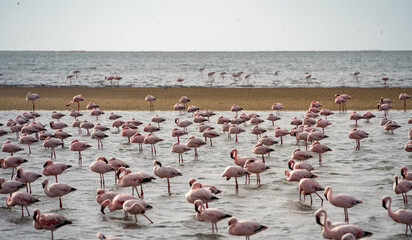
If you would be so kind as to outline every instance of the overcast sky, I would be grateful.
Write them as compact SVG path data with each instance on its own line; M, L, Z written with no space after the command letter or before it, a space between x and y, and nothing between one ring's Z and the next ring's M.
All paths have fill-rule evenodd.
M412 0L246 0L112 0L0 0L0 50L77 50L100 51L281 51L334 50L412 50Z

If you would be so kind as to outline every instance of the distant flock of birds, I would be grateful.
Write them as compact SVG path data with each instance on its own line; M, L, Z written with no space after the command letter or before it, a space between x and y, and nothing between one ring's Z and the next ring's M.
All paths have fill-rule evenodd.
M309 150L319 155L319 165L322 165L322 154L333 150L319 141L327 137L324 129L333 124L326 119L334 112L324 108L320 102L314 100L310 105L302 120L295 117L289 123L294 126L291 130L276 128L273 135L283 144L283 137L289 135L295 137L297 142L304 141L307 150L295 149L291 155L292 159L288 163L289 170L285 169L286 180L290 182L298 182L300 197L309 195L312 203L312 194L316 194L321 200L323 207L323 199L317 192L324 191L324 195L331 204L344 209L345 223L332 223L327 220L327 211L320 209L314 213L316 220L323 228L323 237L333 239L356 239L373 234L349 223L348 209L363 202L350 195L342 194L333 194L330 186L324 188L315 180L317 176L311 172L314 168L304 161L313 157L308 151L308 142L311 142ZM58 182L58 176L71 166L65 163L52 161L56 158L55 147L64 146L64 140L73 136L63 131L68 125L59 120L65 115L54 110L50 116L57 121L50 121L49 126L55 133L47 132L45 125L34 120L39 116L35 110L35 102L41 96L30 92L25 99L32 102L32 111L23 113L5 122L11 132L15 133L20 144L27 144L29 155L31 152L30 145L43 140L43 147L51 149L50 160L45 161L42 174L46 176L55 176L55 183L50 183L46 178L41 183L47 196L59 198L59 207L62 208L62 197L77 190L67 184ZM135 215L141 214L153 223L144 213L153 207L143 201L143 185L150 182L155 178L145 172L132 172L124 161L117 158L98 157L89 167L91 171L99 173L101 189L97 191L96 201L100 204L102 214L107 207L111 211L120 210ZM244 109L236 104L230 110L236 114L231 119L221 116L217 118L216 123L221 125L221 129L228 138L235 134L235 141L238 142L238 135L246 131L240 126L248 122L255 126L249 131L257 137L259 143L251 149L254 154L261 155L261 159L253 157L239 157L236 148L229 151L235 165L226 168L221 177L228 179L235 178L235 190L238 191L238 177L244 177L249 184L251 174L256 174L257 186L261 181L260 175L270 168L265 163L264 156L274 151L271 146L278 143L275 139L266 135L262 136L266 130L259 126L264 120L254 113L239 113ZM183 164L183 153L195 148L195 158L198 158L197 148L206 145L208 139L212 147L212 139L220 136L208 122L215 113L207 109L201 111L197 106L187 105L191 100L183 95L173 108L181 114L183 110L192 113L193 121L174 119L177 127L172 129L170 135L178 141L171 146L171 152L178 154L179 164ZM197 220L211 223L213 233L218 231L217 222L228 218L228 234L248 237L268 228L252 220L239 220L217 208L208 208L208 203L219 198L215 195L221 192L217 187L191 179L189 183L191 187L185 196L187 201L194 204ZM30 217L28 206L40 201L31 194L30 184L42 176L29 170L23 171L20 165L28 161L22 157L12 155L24 149L19 145L8 140L2 144L2 152L9 153L8 157L0 159L0 167L12 169L11 179L16 171L15 180L6 180L0 177L0 194L10 194L6 199L7 206L21 206L22 218L25 209ZM156 155L155 145L165 139L158 138L154 133L161 130L159 125L167 119L155 114L151 120L155 125L148 123L142 130L148 133L145 137L135 129L143 123L133 118L124 122L119 115L111 112L109 118L123 137L127 137L129 143L139 143L139 152L143 151L142 144L151 144L151 155ZM68 115L75 118L72 126L77 128L80 135L85 128L90 136L98 141L98 149L103 147L103 139L109 137L105 132L110 129L98 123L94 124L85 120L80 121L80 104L85 99L80 95L76 95L67 105L77 104L77 111L73 108ZM50 230L53 238L53 232L59 228L73 222L58 213L42 213L38 208L33 211L33 228ZM384 208L388 209L388 215L395 221L406 225L406 235L409 227L412 234L412 211L403 209L391 212L391 199L388 195L382 198ZM405 205L407 202L407 192L412 189L412 173L408 173L405 166L401 170L402 181L395 175L394 193L402 194ZM153 172L158 178L167 178L168 194L171 192L169 179L182 175L178 169L168 166L164 166L156 159L153 163ZM386 118L387 111L391 108L392 101L382 97L379 101L377 108L385 113L385 117L380 122L384 129L391 132L400 127L397 123ZM120 187L132 187L132 194L105 191L104 173L115 172L115 183ZM82 165L81 152L93 146L76 139L71 141L69 149L79 153L78 165ZM187 127L197 122L199 131L203 134L204 140L193 136L189 137L184 144L179 141L181 136L188 134ZM354 127L349 133L349 138L356 141L356 150L360 150L360 140L368 137L367 133ZM283 108L282 103L273 103L272 110L276 112L268 114L265 119L273 123L280 119L280 112ZM346 112L346 102L352 98L346 94L336 94L335 103L339 105L339 112ZM362 114L351 112L350 119L356 121L376 117L370 111ZM97 120L104 112L100 110L98 105L91 102L86 107ZM144 99L149 102L149 111L154 111L155 96L149 95ZM412 153L412 127L409 131L410 141L406 143L405 150ZM401 93L399 99L404 101L404 109L406 113L406 100L411 99L409 95ZM97 233L99 239L108 239L103 234ZM7 135L8 131L0 130L0 136ZM17 191L25 187L27 192ZM315 120L320 115L326 117ZM412 125L412 117L407 121Z
M252 75L250 74L244 74L243 70L238 72L232 73L232 78L235 83L239 83L237 82L244 79L248 84ZM71 86L72 82L72 78L73 78L77 79L80 72L79 70L74 70L72 74L67 75L65 83L69 80L69 83ZM110 81L110 85L113 85L113 80L117 80L117 85L119 88L119 83L122 78L118 75L114 75L116 76L105 76L105 80ZM208 75L208 83L213 84L215 80L214 76L216 72L208 72L207 77ZM312 74L308 74L305 76L306 82L307 83L312 83L312 78L313 80ZM386 83L390 78L385 75L387 74L382 74L381 80L385 83L383 84L386 85ZM358 80L361 73L357 71L351 74L353 75L355 80L358 81ZM220 72L219 77L220 75L220 79L225 79L227 72ZM198 69L201 76L203 76L203 71L206 69L203 67ZM180 77L178 77L177 82L180 83L184 81L184 79ZM280 71L276 71L274 74L276 77Z

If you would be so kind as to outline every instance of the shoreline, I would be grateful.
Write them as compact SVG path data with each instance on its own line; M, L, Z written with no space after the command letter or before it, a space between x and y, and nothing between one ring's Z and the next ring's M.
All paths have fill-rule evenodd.
M278 102L283 104L285 111L296 111L307 110L311 102L315 100L321 102L324 107L334 111L338 111L338 105L334 103L335 94L349 94L353 98L347 102L347 110L375 110L380 97L388 98L394 101L392 105L392 110L403 110L403 102L398 98L400 93L406 93L412 96L412 88L353 88L347 87L341 88L227 88L189 87L155 88L109 87L34 87L0 86L0 110L23 110L28 111L32 109L32 104L24 99L29 91L39 94L41 98L35 101L36 110L72 110L73 106L67 108L66 104L76 95L81 94L85 100L79 105L82 111L90 101L99 105L101 110L116 110L149 111L149 103L143 99L150 93L158 99L154 103L154 109L164 111L173 110L173 105L178 102L181 96L186 96L191 100L187 105L195 105L202 109L207 108L214 111L229 111L232 105L236 104L248 111L270 111L273 103ZM412 109L412 100L407 100L407 109Z

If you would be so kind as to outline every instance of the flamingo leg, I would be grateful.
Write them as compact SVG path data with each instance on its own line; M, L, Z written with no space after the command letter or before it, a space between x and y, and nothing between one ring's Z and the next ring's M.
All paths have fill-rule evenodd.
M170 183L169 178L167 178L168 190L168 192L169 196L171 194L170 191Z
M31 154L31 151L30 144L28 144L29 154Z
M30 214L26 205L25 207L28 214L29 217L30 215Z
M141 197L143 198L144 193L143 190L143 185L141 185Z
M315 191L316 196L317 194L318 196L321 200L321 206L323 206L323 203L324 199L316 192Z
M322 166L322 162L321 153L319 153L319 165Z
M310 194L311 205L309 206L312 206L313 202L312 195Z
M60 208L62 208L63 204L62 206L62 201L60 196L59 198Z
M235 187L237 191L238 187L238 184L237 177L235 177L235 185L237 187Z
M348 212L347 208L344 208L345 222L349 222Z
M145 214L142 214L145 218L149 220L149 222L153 224L153 221L148 218Z
M55 175L56 183L58 182L57 175Z

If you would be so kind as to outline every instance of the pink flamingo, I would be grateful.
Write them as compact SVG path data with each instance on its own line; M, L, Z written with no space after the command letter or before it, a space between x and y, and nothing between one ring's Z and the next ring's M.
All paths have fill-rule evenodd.
M235 104L233 106L232 104L231 111L232 112L236 112L236 118L238 116L238 112L243 110L243 108Z
M155 178L146 173L140 171L138 172L134 172L134 173L129 169L123 168L125 167L120 167L117 172L117 176L119 180L117 184L120 187L132 187L132 195L134 195L134 191L135 189L139 197L143 198L144 193L143 190L143 184L150 182L155 179ZM140 195L137 189L137 186L141 186L141 193ZM120 176L121 172L122 173L124 174Z
M151 146L151 151L152 155L156 155L156 151L155 144L157 144L159 142L164 141L164 139L162 139L156 136L151 133L149 133L144 139L144 143L146 144L150 144Z
M252 160L253 159L250 159L245 162L244 168L247 172L256 174L257 180L257 185L260 185L260 173L261 173L271 168L267 166L266 166L264 162Z
M102 202L101 205L101 211L104 215L105 214L104 210L107 206L110 211L110 212L118 210L123 209L123 205L125 201L132 199L138 199L137 197L132 195L128 193L119 193L121 194L117 194L111 201L111 199L107 199Z
M363 203L363 201L355 198L355 197L349 195L343 194L337 194L333 195L332 192L332 188L329 186L325 188L324 195L326 199L326 200L330 202L333 206L344 208L345 222L349 222L348 210L347 209L355 206L361 203Z
M185 106L181 104L177 103L173 106L173 108L174 110L179 111L179 115L181 115L183 110L185 109Z
M187 97L187 96L183 96L179 99L179 103L183 103L185 107L187 107L187 103L191 101L192 100Z
M233 159L235 164L241 167L243 167L245 164L247 160L251 159L256 161L259 159L252 157L238 157L238 151L237 149L233 149L230 151L230 155L232 159Z
M57 130L53 135L55 137L61 140L62 144L62 148L64 148L64 139L66 139L70 137L72 137L72 135L66 132L65 132L61 129Z
M22 144L26 144L28 145L29 153L30 155L31 153L30 143L31 144L32 144L36 142L39 142L39 140L34 137L35 136L24 134L23 133L20 137L20 141L18 141Z
M197 218L201 220L202 221L206 221L212 224L212 233L214 233L215 229L217 233L218 232L217 223L218 222L226 218L232 217L231 215L227 214L221 210L214 208L209 208L205 209L201 200L197 200L194 202L195 208L196 213L197 211Z
M92 102L89 102L86 107L86 109L91 110L93 110L95 108L99 108L99 105L96 104Z
M309 152L299 149L301 148L297 148L294 150L293 151L291 155L292 159L298 160L300 161L304 161L308 160L308 159L313 157L313 156L309 154Z
M126 127L122 129L121 134L123 137L127 137L128 139L129 144L130 142L130 138L136 134L138 132L136 131L138 130L134 129L128 127Z
M353 111L350 115L350 120L355 120L356 126L357 128L357 121L364 118L361 114L359 114L354 111L354 113Z
M230 123L230 119L221 115L221 117L220 115L216 121L217 125L218 124Z
M315 212L316 221L319 225L323 226L323 232L324 236L327 236L332 239L342 239L342 238L345 234L349 233L353 234L356 238L357 239L367 236L371 236L373 234L370 232L366 231L359 227L355 225L347 224L338 224L336 225L332 228L330 228L330 224L328 224L326 211L322 209L320 209ZM322 223L320 218L321 214L324 214L323 223Z
M87 135L91 135L90 134L89 128L90 129L94 128L94 124L90 122L86 121L88 120L83 120L80 124L79 126L81 127L79 128L83 128L87 130Z
M177 142L173 144L171 148L171 152L176 153L180 154L179 155L179 164L183 164L183 153L189 151L190 149L190 148L183 144L181 144Z
M114 179L115 183L117 183L117 171L120 170L118 169L122 167L126 168L129 168L129 165L128 165L122 160L118 158L113 157L108 160L108 164L111 166L115 169L115 175L114 173L115 178Z
M408 233L408 226L411 231L412 234L412 211L410 210L404 209L400 209L394 212L391 209L391 204L392 200L390 196L384 196L382 199L382 205L386 210L387 208L388 216L393 220L398 223L405 224L405 235L409 234Z
M335 94L335 103L339 105L339 111L340 113L344 113L345 111L345 103L348 101L346 100L339 95L341 94Z
M25 149L23 148L22 148L16 144L11 142L8 140L4 142L2 146L2 152L6 152L11 154L12 157L14 152L15 153L23 150Z
M67 169L72 167L73 166L64 163L58 162L54 162L51 160L46 160L43 166L43 172L42 170L43 175L48 176L55 176L56 182L56 183L58 182L57 175L59 175L64 171Z
M56 159L56 157L55 148L61 145L62 146L63 146L63 142L60 141L60 140L53 138L50 136L49 136L44 140L43 145L46 148L51 148L51 159Z
M399 98L401 101L402 99L404 103L403 107L404 105L404 112L406 112L406 100L411 98L412 97L405 93L400 93Z
M297 163L292 159L291 158L288 162L288 166L290 170L304 169L308 171L310 171L314 170L313 166L305 162L297 162Z
M189 105L187 108L187 112L190 113L192 113L192 117L193 115L193 113L196 112L199 110L199 107L193 105Z
M156 132L161 130L160 128L153 125L150 124L152 123L149 123L145 125L143 129L144 132L149 132L151 133Z
M148 205L143 201L139 199L128 199L130 200L126 200L123 204L123 210L127 216L128 213L135 215L135 223L137 223L137 214L140 214L144 216L149 222L153 224L153 221L146 216L145 213L148 210L152 209L152 206Z
M96 121L97 121L99 116L102 114L104 114L104 112L97 108L93 108L90 115L92 116L96 116Z
M168 188L168 192L169 196L171 194L170 189L170 184L169 179L178 176L182 176L182 175L178 169L168 166L164 166L163 168L162 164L158 161L156 159L153 163L154 168L153 169L154 174L158 177L161 178L166 178L167 180Z
M400 168L402 179L412 181L412 173L408 172L408 170L406 166L403 166Z
M211 139L210 140L210 144L211 146L213 145L212 142L212 138L218 137L220 136L216 131L212 130L209 128L207 128L207 129L203 131L203 137L205 137L205 142L207 142L207 138Z
M216 195L212 193L208 190L204 188L202 188L201 184L198 182L194 182L192 185L190 190L185 195L187 202L192 203L193 203L197 200L201 200L202 202L206 204L206 208L208 208L208 202L211 202L215 200L219 199Z
M107 137L109 136L104 133L105 132L100 131L96 131L94 130L91 135L92 140L93 139L97 139L98 143L98 149L103 148L103 144L102 140Z
M386 117L390 108L393 108L391 107L393 106L388 103L380 103L377 105L377 109L380 111L384 111L384 117Z
M12 172L11 179L13 179L14 175L14 170L22 164L26 162L28 162L28 160L21 158L23 157L14 156L10 156L4 159L2 158L0 158L0 167L5 169L8 168L12 168Z
M393 131L398 128L401 127L401 126L394 121L389 121L384 125L384 129L388 131L392 131L391 132L393 135L394 133Z
M274 138L269 137L266 135L262 136L258 141L258 143L260 143L267 146L271 146L278 143Z
M14 192L10 197L6 197L6 204L9 208L10 207L17 205L21 206L22 210L22 217L24 217L23 208L24 207L25 207L29 217L30 215L27 206L29 206L37 202L39 202L39 200L30 194L29 193L21 192Z
M179 138L184 135L188 134L189 133L185 130L179 129L177 128L173 128L170 135L173 137L177 137L177 142L180 143L180 139Z
M49 126L50 124L50 128L55 130L62 129L68 127L68 125L62 122L58 122L50 121Z
M235 134L236 138L235 138L236 140L234 141L238 142L238 134L239 134L246 131L246 130L240 127L233 124L231 125L230 126L228 130L228 134Z
M100 189L97 191L96 200L98 204L99 202L99 206L103 201L105 201L106 199L113 200L114 197L118 195L118 193L110 191L105 191L104 189Z
M266 116L266 120L267 120L272 122L272 126L274 126L274 122L280 120L281 118L277 116L272 113L270 113Z
M292 170L290 173L286 168L284 171L286 178L287 181L290 182L294 181L299 182L301 179L306 178L317 178L317 175L314 174L305 169L298 169Z
M307 83L312 83L311 77L313 76L310 74L308 74L305 78Z
M114 80L117 80L117 85L119 88L119 83L122 78L123 77L121 77L117 75L114 77Z
M112 85L112 81L114 78L114 76L109 76L107 77L106 75L105 80L111 81L110 82L111 86Z
M327 116L329 116L335 113L331 111L331 110L323 108L320 112L320 115L325 116L326 121L327 120Z
M297 126L302 125L303 121L299 119L298 119L295 117L293 117L290 122L291 125L293 125Z
M40 96L39 95L35 93L29 92L26 96L26 101L32 101L32 111L35 112L35 106L34 101L40 98Z
M314 141L310 148L310 151L315 152L319 154L319 164L322 165L322 161L321 154L330 151L332 151L332 149L331 149L325 145L317 141Z
M232 217L228 219L228 230L229 234L236 236L245 236L246 240L250 240L250 236L260 232L267 229L267 227L260 224L254 221L250 220L238 220L234 217Z
M328 126L333 124L329 121L325 119L326 120L324 120L320 118L320 119L317 120L315 126L318 127L322 128L322 132L325 133L324 129Z
M19 133L21 130L23 126L18 124L14 122L10 125L10 132L12 133L16 133L16 138L18 141L19 137Z
M313 202L311 193L315 193L321 200L321 206L323 206L323 198L316 192L319 191L323 191L324 189L316 180L309 178L302 178L299 182L298 189L299 187L299 198L301 201L301 196L302 192L304 196L304 199L306 195L310 195L311 203L311 207Z
M188 180L189 186L192 187L193 183L197 182L200 183L201 187L206 189L210 191L210 192L214 194L218 194L222 192L222 191L218 189L218 188L211 184L206 183L202 183L198 182L195 178L192 178Z
M63 216L64 215L53 213L47 213L41 214L39 209L35 209L33 215L33 225L35 229L40 230L44 229L46 230L50 230L52 235L52 240L54 239L54 235L53 232L57 230L59 228L66 225L71 224L73 222L67 219Z
M50 185L47 184L49 183L47 179L42 180L42 184L44 191L47 196L52 198L57 197L59 198L59 205L61 209L63 207L61 197L67 194L77 190L77 189L72 187L67 184L61 183L54 183Z
M214 76L215 72L210 72L209 71L208 76L210 83L213 83L215 79L214 80L213 74Z
M110 172L116 170L110 165L109 165L107 160L105 157L99 156L101 157L96 158L96 161L89 165L89 169L94 172L97 173L99 173L100 177L100 184L102 189L106 188L105 187L104 173Z
M118 133L120 131L119 129L125 122L123 120L117 119L118 120L114 120L112 123L112 127L116 127L118 129Z
M83 99L82 95L78 95L74 96L72 101L71 101L67 104L66 105L66 106L70 106L72 104L76 102L78 105L78 110L77 110L79 113L80 109L80 102L84 101L84 97Z
M393 185L393 189L396 194L402 194L404 204L408 204L407 193L408 192L412 189L412 181L406 180L398 180L398 176L396 175L393 177L395 178L395 182Z
M178 127L180 127L184 128L184 131L187 131L187 127L193 124L193 123L187 120L180 120L179 118L175 118L175 123L176 123Z
M383 77L380 79L384 81L384 85L386 85L387 80L389 80L389 78L387 77Z
M255 135L256 135L257 139L258 140L262 133L263 135L263 133L267 131L265 129L260 127L256 125L257 126L255 126L250 130L250 134L251 133Z
M31 183L35 181L39 178L43 176L29 170L23 171L22 167L17 169L17 173L15 179L15 180L25 184L27 184L26 187L27 192L32 193L31 188ZM27 186L28 184L28 188Z
M280 137L281 141L281 146L283 143L283 137L289 134L289 131L285 129L281 129L280 127L277 127L274 132L274 136L277 138Z
M365 113L361 115L366 119L367 122L369 122L370 119L376 117L376 116L369 111L368 111Z
M237 178L249 175L250 173L246 171L243 167L237 166L228 166L222 174L221 176L226 178L226 180L230 180L230 178L234 177L235 179L236 189L236 193L238 190L238 183Z
M368 137L369 134L364 131L353 128L349 133L349 138L351 139L355 139L356 141L356 146L355 150L360 150L360 140Z
M109 115L109 120L115 120L122 117L122 116L113 112L110 112Z
M202 146L207 144L206 142L199 138L195 138L193 135L186 140L186 146L190 148L194 148L195 150L195 160L198 160L198 153L197 148L201 147Z
M70 145L70 150L74 151L78 151L79 155L79 160L78 164L81 165L82 165L82 160L81 151L83 151L87 149L92 147L92 146L83 141L80 141L76 139L72 141Z
M131 140L130 138L131 143L138 143L139 145L139 152L142 153L143 151L143 149L142 144L144 143L145 135L143 135L138 132L136 132L131 138Z
M262 157L262 162L265 163L265 160L264 155L267 154L271 154L269 153L275 151L274 149L267 146L261 143L259 143L253 147L252 151L254 154L261 155Z
M0 194L10 194L10 196L15 192L22 188L26 186L27 188L27 185L19 181L12 180L6 181L2 176L0 179Z
M165 122L166 120L166 119L158 115L154 115L151 120L153 122L154 122L158 124L158 128L160 128L160 123Z
M280 110L284 108L282 104L280 103L274 103L271 108L273 110L274 110L277 116L280 116Z
M51 118L56 119L58 121L60 121L61 118L65 116L66 115L60 112L54 111L53 111L51 115Z

